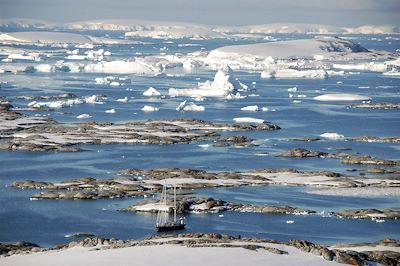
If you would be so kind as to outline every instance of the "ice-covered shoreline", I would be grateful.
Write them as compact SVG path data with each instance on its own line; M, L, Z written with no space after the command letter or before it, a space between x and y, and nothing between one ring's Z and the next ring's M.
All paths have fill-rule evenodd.
M58 265L94 265L98 266L107 265L111 262L120 265L128 265L133 261L138 265L165 265L166 261L173 261L174 265L238 265L263 265L267 262L272 265L335 265L340 263L361 265L368 261L383 263L395 261L399 257L398 240L382 240L375 243L380 247L371 248L374 243L364 246L356 244L349 247L341 245L331 247L312 243L302 240L291 240L287 242L279 242L271 240L255 238L235 237L213 233L187 233L178 235L155 236L145 240L128 240L106 239L99 237L93 237L75 241L49 249L44 249L33 244L26 243L26 246L10 245L4 245L5 250L10 249L6 257L0 257L1 265L53 265L56 260Z

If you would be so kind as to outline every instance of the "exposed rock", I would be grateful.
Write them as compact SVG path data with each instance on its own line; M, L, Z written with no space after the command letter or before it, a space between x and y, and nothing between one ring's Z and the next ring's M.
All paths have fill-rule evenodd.
M400 217L400 210L398 209L384 209L380 210L376 209L350 209L352 210L347 210L341 211L336 213L337 216L348 218L367 219L399 219Z
M400 109L400 103L391 103L386 102L382 103L370 103L354 104L350 106L353 108L359 108L376 109Z
M42 250L39 246L33 243L25 242L24 242L21 241L14 244L6 244L0 243L0 256L3 255L7 256L21 253L21 251L25 253L38 252Z
M74 146L82 144L164 144L187 143L194 141L222 141L222 143L228 143L246 145L250 145L251 140L243 136L232 136L222 137L216 132L226 131L276 130L280 128L276 125L264 123L259 125L244 125L215 123L194 119L183 119L159 121L137 121L123 124L105 123L99 123L95 122L76 124L61 124L47 118L23 116L22 114L10 110L11 105L3 101L0 108L0 136L6 140L0 144L0 149L17 150L42 151L80 151ZM63 95L66 97L70 95Z
M336 262L346 264L360 266L364 266L365 264L363 259L361 258L360 257L357 252L346 251L341 251L335 250Z
M77 98L77 96L71 93L61 93L63 94L53 95L28 95L16 96L17 99L34 100L53 100L64 99L68 99Z
M47 190L36 194L31 198L36 199L89 199L133 197L160 191L165 183L169 187L175 186L179 189L192 189L220 187L244 186L248 185L259 186L271 185L310 186L341 187L345 188L354 187L396 187L400 185L400 178L396 177L388 177L376 179L368 179L358 176L353 177L347 176L343 176L338 173L326 171L308 172L302 172L292 169L253 169L243 172L209 172L202 170L179 168L141 169L128 168L119 171L120 176L110 179L102 179L86 178L66 180L59 183L55 183L29 180L17 181L12 183L12 187L24 189L36 189ZM264 212L260 208L252 211ZM242 209L246 206L238 206Z
M400 165L400 161L396 160L388 160L380 159L369 156L358 156L352 155L344 158L341 162L344 164L353 164L372 165L387 165L391 166Z
M288 206L254 205L248 204L228 203L222 200L215 199L211 198L177 198L177 213L183 214L181 213L203 212L207 213L216 212L228 211L249 212L264 213L287 214L303 214L303 215L315 213L316 212L311 210L305 209ZM154 204L157 201L144 201L137 204L128 207L120 210L122 211L139 212L157 212L159 207L158 205ZM166 203L169 207L169 212L173 211L172 207L174 202L170 201Z
M324 158L328 156L329 156L329 154L324 152L316 151L312 151L305 149L299 148L295 148L284 152L279 153L275 156L284 157L302 158L307 157L317 157Z

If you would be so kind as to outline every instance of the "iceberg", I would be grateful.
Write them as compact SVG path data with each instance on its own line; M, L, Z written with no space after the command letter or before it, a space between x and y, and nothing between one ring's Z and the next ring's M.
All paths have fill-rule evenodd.
M252 105L250 106L246 106L241 108L240 110L245 111L259 111L259 107L256 105Z
M80 115L79 115L75 118L82 119L87 119L93 117L88 114L82 114Z
M148 106L150 105L145 105L141 110L144 112L152 112L159 111L159 108L158 107Z
M344 139L344 135L341 135L337 133L326 132L326 133L321 134L320 137L333 140L337 140Z
M182 96L199 97L226 97L231 94L235 94L239 91L247 90L247 86L243 84L235 78L232 69L227 65L220 68L215 75L212 82L208 80L204 83L200 84L198 88L190 89L181 89L169 88L169 95L172 97Z
M152 97L156 97L161 96L161 93L154 88L153 87L149 87L146 91L143 92L143 96Z
M176 109L178 111L186 111L201 112L205 111L205 107L203 106L197 105L193 102L187 102L186 100L181 103L180 104Z
M335 94L325 94L318 96L314 97L314 100L321 101L367 101L371 99L370 97L354 94L341 93L337 93Z
M110 113L111 114L116 113L116 110L114 109L109 109L104 112L106 113Z

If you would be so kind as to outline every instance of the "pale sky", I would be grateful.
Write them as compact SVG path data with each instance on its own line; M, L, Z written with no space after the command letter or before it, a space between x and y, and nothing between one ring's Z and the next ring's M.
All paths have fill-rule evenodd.
M178 21L225 25L241 25L284 22L299 23L312 23L327 24L337 26L356 26L370 24L389 24L400 25L400 0L265 0L147 0L143 1L131 0L0 0L0 18L31 18L49 20L57 22L69 22L82 20L103 19L140 19Z

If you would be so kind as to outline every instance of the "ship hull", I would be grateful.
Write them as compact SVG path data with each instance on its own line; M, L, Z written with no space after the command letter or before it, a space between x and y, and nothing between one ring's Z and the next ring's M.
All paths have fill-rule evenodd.
M172 225L158 226L156 227L159 232L167 231L171 231L182 230L185 228L185 224L174 224L176 225Z

